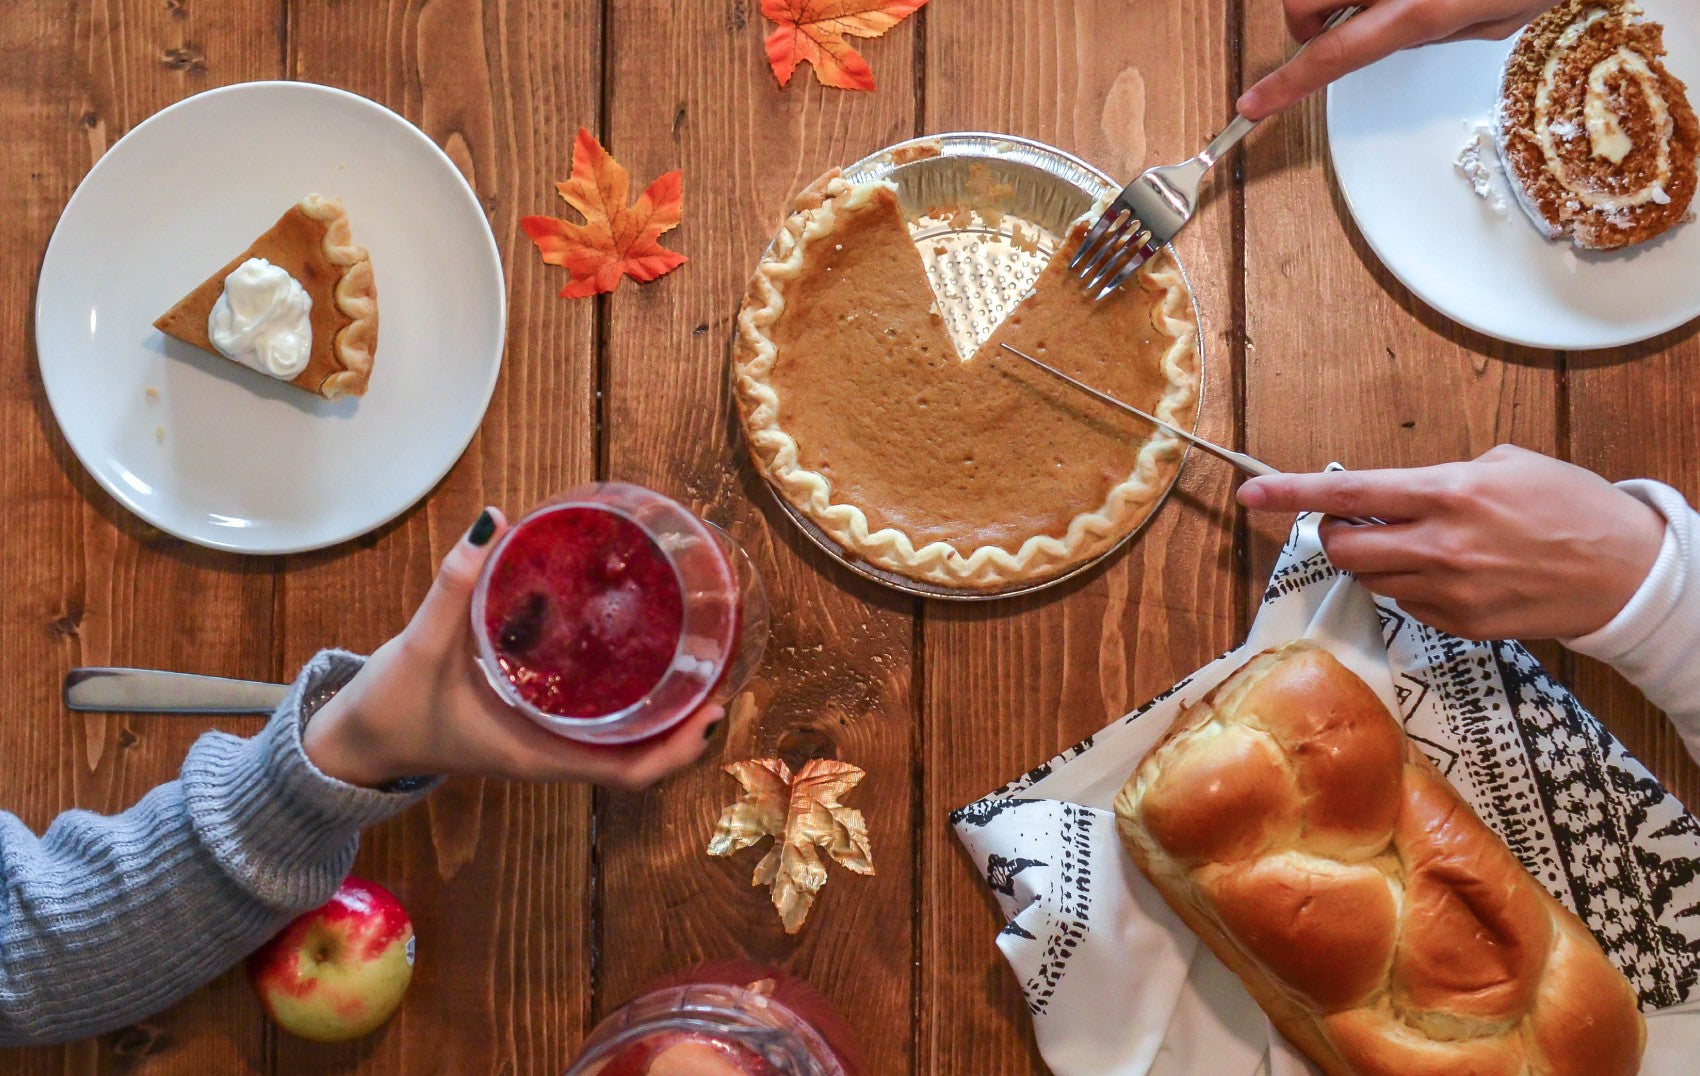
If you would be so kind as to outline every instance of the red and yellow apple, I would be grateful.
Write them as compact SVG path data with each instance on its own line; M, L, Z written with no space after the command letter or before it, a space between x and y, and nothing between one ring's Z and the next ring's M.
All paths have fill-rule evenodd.
M378 1028L395 1011L412 978L416 940L410 919L393 894L374 883L350 876L326 904L297 918L252 956L247 967L252 983L269 1015L284 1029L305 1038L325 1043L359 1038Z

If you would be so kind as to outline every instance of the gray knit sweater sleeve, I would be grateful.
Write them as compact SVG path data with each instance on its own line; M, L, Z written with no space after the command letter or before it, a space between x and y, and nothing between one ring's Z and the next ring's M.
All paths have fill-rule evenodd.
M39 840L11 814L0 814L0 1045L57 1042L113 1029L163 1009L209 981L263 943L293 916L327 901L353 864L359 829L400 812L424 794L424 787L389 793L350 786L321 774L303 754L300 731L313 710L354 675L363 659L330 650L315 657L264 730L250 740L213 731L193 744L177 780L155 788L131 809L110 818L75 809L57 817Z

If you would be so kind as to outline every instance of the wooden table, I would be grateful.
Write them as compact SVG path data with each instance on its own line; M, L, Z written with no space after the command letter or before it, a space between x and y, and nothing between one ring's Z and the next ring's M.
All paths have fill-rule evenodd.
M1227 471L1197 458L1141 541L1084 580L1037 599L966 608L912 601L859 580L813 550L775 510L732 436L723 368L742 286L789 196L825 168L918 133L975 128L1051 141L1117 174L1189 154L1229 115L1236 92L1288 49L1273 0L939 0L866 49L880 88L872 94L822 89L806 69L782 92L763 61L766 25L754 0L117 0L12 5L0 25L7 70L0 82L0 349L1 489L10 522L0 552L0 802L38 829L70 806L115 812L171 776L204 720L67 716L57 699L60 676L73 664L134 664L283 679L324 644L370 649L401 627L445 551L487 500L516 510L593 476L637 480L685 500L744 541L770 582L776 633L750 709L703 763L643 796L465 781L366 838L357 870L397 889L418 922L421 964L401 1014L373 1038L345 1048L314 1047L276 1032L234 973L157 1018L94 1041L4 1056L10 1071L559 1073L589 1026L656 975L701 959L746 954L779 962L825 989L862 1030L872 1072L1022 1073L1040 1069L1018 988L992 944L997 918L944 815L1077 740L1237 642L1287 524L1236 512ZM213 85L273 77L319 81L370 96L409 117L449 153L482 198L505 260L511 307L506 367L480 437L425 504L369 537L323 553L275 559L229 557L185 545L145 527L96 488L59 435L36 375L30 317L38 264L57 217L80 178L118 136L165 105ZM1217 177L1206 208L1179 245L1203 310L1209 367L1202 431L1288 467L1414 465L1467 457L1505 440L1564 456L1616 478L1655 475L1700 498L1695 327L1629 350L1576 356L1510 348L1461 330L1415 301L1371 256L1329 183L1320 108L1312 103L1264 129ZM715 763L772 753L845 758L870 772L850 801L870 818L878 877L835 876L801 936L787 938L750 874L754 857L712 862L702 853L718 810L736 791ZM516 224L522 214L551 212L578 125L593 128L640 182L682 166L687 217L670 239L692 262L661 282L593 302L557 300L562 271L541 264ZM1628 746L1690 803L1700 780L1671 729L1611 672L1544 650Z

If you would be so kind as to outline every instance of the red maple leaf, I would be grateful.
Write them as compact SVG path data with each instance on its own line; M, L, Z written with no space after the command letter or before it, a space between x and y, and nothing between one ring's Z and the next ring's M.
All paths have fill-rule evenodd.
M851 90L873 90L873 76L863 57L844 39L848 37L877 38L923 5L928 0L762 0L762 14L779 26L765 41L768 58L780 85L786 86L799 62L809 62L821 84Z
M660 246L660 235L678 226L682 216L682 176L678 169L657 178L632 205L628 205L629 174L586 129L580 128L575 143L571 178L556 185L561 198L584 218L583 224L546 216L527 216L519 223L539 249L545 262L566 267L571 277L559 296L576 299L614 290L624 275L641 282L653 280L687 261L683 255Z

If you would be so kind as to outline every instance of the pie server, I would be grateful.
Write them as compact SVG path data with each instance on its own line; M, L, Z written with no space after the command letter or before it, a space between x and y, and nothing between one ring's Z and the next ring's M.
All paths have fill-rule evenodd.
M63 689L66 706L73 711L194 714L269 714L286 699L292 685L136 668L82 667L67 672Z
M1266 476L1283 474L1280 470L1249 455L1228 449L1164 421L1149 413L1099 390L1006 343L1001 343L1001 347L1095 399L1137 416L1164 431L1192 445L1233 465L1241 471L1254 476ZM1357 524L1379 524L1385 521L1375 518L1340 517L1346 522Z

